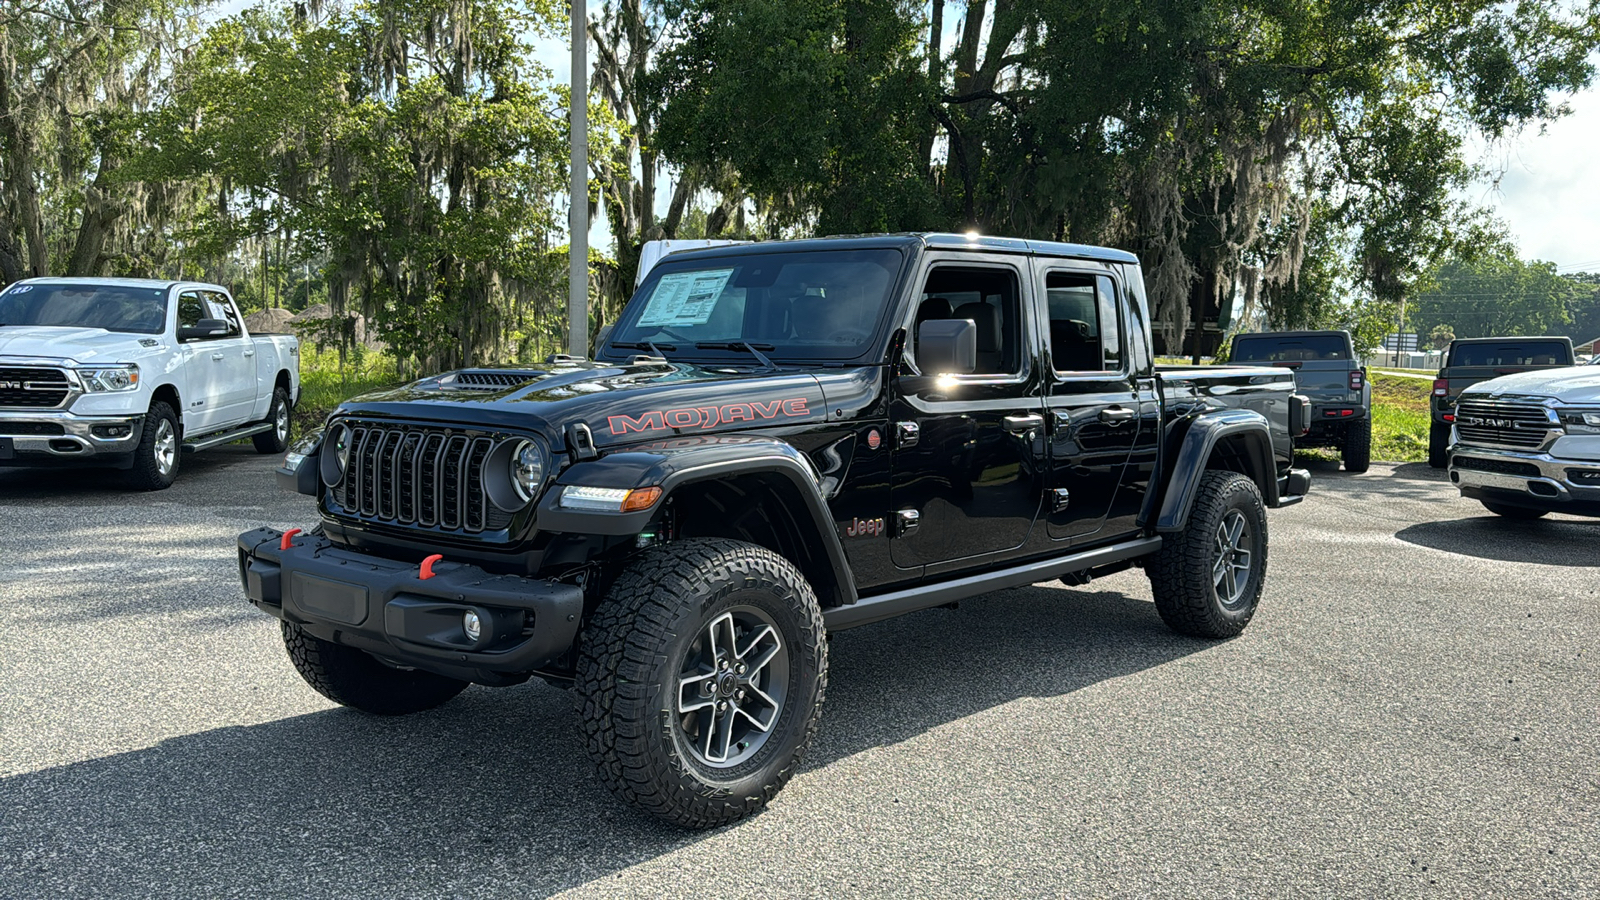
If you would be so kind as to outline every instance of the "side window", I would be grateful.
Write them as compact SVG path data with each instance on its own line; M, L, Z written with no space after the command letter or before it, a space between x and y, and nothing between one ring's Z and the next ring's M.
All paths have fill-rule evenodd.
M209 317L206 305L202 300L198 291L185 291L180 294L178 301L178 324L179 328L196 326L201 319Z
M974 322L977 329L977 364L973 374L1020 374L1022 370L1022 342L1020 292L1016 274L1008 269L939 266L930 271L923 289L915 319L914 330L925 322L938 319L966 319Z
M227 323L228 327L227 337L239 337L242 333L242 327L233 305L224 295L214 292L206 292L207 304L210 308L209 318L219 319Z
M1061 272L1049 272L1046 281L1046 296L1048 305L1050 350L1054 368L1062 372L1120 371L1123 367L1119 305L1114 283L1108 276Z

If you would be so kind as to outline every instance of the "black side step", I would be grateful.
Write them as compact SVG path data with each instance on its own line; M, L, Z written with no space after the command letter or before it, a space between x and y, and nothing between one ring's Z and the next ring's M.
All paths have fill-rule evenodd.
M195 452L272 430L275 426L272 422L248 425L229 431L205 436L192 442L185 442L182 446L183 452Z
M1057 578L1071 573L1124 561L1153 553L1161 548L1162 539L1159 535L1117 543L1087 551L987 572L941 583L909 588L881 595L860 598L855 604L823 609L825 625L830 632L870 624L919 610L940 606L995 590L1032 584Z

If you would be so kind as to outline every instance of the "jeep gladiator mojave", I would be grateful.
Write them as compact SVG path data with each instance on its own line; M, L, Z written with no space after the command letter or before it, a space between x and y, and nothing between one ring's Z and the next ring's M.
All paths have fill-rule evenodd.
M250 602L279 619L291 661L312 687L334 701L378 714L405 714L444 703L469 684L512 685L533 677L574 686L586 746L606 784L629 803L687 827L723 825L762 808L792 775L816 728L827 680L826 634L1004 588L1061 578L1071 585L1138 564L1148 571L1160 616L1178 632L1217 639L1239 634L1256 611L1266 571L1267 509L1303 499L1310 477L1289 465L1308 407L1286 369L1211 367L1155 371L1141 273L1132 254L1083 246L949 235L898 235L753 244L671 254L652 269L593 362L560 356L540 370L466 369L347 401L287 455L279 479L318 500L321 523L309 533L255 529L238 540L240 572Z
M1365 473L1370 466L1372 432L1371 409L1371 388L1365 368L1356 359L1348 331L1301 331L1240 334L1234 337L1230 359L1233 363L1280 366L1294 370L1298 391L1312 401L1311 434L1295 443L1299 447L1332 447L1340 450L1344 468L1351 473Z
M146 491L169 488L179 471L181 454L251 436L259 453L283 453L289 441L291 408L299 391L299 344L293 335L249 335L228 292L217 285L140 279L40 278L18 281L0 293L0 467L108 467L126 470L129 486Z
M1434 379L1430 408L1429 466L1443 469L1448 463L1448 447L1460 395L1470 386L1503 376L1533 370L1574 366L1574 351L1569 337L1501 337L1456 339L1450 343L1443 365Z
M1462 392L1456 405L1448 473L1464 497L1479 500L1488 511L1504 517L1531 521L1552 512L1600 517L1600 367L1588 365L1512 374L1473 385Z

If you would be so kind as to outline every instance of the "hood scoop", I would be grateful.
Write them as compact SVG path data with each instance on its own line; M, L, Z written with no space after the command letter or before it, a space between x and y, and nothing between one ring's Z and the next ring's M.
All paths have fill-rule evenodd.
M549 373L538 370L481 369L470 369L457 371L440 377L438 381L438 388L446 390L495 392L517 387L541 378Z

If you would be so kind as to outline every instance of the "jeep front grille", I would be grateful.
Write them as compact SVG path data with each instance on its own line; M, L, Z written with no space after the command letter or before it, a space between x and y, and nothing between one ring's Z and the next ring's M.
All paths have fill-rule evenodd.
M341 482L328 493L337 513L383 524L475 533L504 529L513 517L493 504L484 489L483 468L486 460L503 439L444 429L403 425L348 423L351 432L348 468Z
M24 367L0 367L0 407L27 408L56 408L64 405L72 388L66 373L59 369Z
M1470 399L1460 401L1455 412L1456 427L1463 444L1497 446L1522 449L1537 449L1543 446L1557 427L1548 410L1539 404Z

